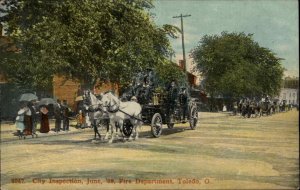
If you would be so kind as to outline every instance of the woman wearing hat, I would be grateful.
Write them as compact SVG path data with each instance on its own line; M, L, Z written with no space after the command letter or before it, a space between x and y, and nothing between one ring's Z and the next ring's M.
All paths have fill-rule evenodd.
M49 112L46 106L42 106L40 110L41 116L41 123L40 132L43 133L48 133L50 130L49 124L48 113Z

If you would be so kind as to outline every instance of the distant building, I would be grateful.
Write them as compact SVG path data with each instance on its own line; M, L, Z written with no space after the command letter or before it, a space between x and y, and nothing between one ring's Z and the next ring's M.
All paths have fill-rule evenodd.
M283 82L283 88L299 89L299 77L286 77Z
M278 98L280 102L281 101L285 100L286 102L286 103L295 105L299 105L299 89L286 88L282 88L280 94Z
M299 105L299 77L286 77L283 81L283 83L280 94L277 98L279 99L279 101L285 100L287 104Z
M187 71L187 75L189 84L191 87L195 87L197 84L197 77L193 74ZM184 71L184 62L185 61L181 60L179 62L179 68Z

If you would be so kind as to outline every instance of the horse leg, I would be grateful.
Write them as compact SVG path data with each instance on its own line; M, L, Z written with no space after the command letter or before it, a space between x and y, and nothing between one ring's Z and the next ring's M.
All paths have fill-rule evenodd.
M138 140L139 137L138 130L140 130L142 125L142 122L137 120L132 121L136 123L135 124L133 127L136 135L135 137L135 140ZM139 114L138 117L141 121L141 114Z
M97 123L96 119L94 119L92 123L92 124L94 131L94 137L95 141L98 134L99 137L101 141L101 136L98 130Z
M262 115L262 109L260 107L258 110L258 117L261 117Z
M118 139L119 137L119 133L123 138L124 139L123 131L123 127L124 123L123 120L119 120L117 123L116 127L115 128L115 135Z
M143 124L139 121L137 121L136 125L134 127L136 133L135 140L138 140L139 139L139 135L138 130L140 130L142 125Z
M114 139L114 125L111 125L111 140L110 138L109 143L112 143Z
M95 126L94 129L95 134L95 138L96 140L96 135L98 135L100 140L101 140L101 136L98 130L97 126Z
M96 133L94 120L91 125L93 127L94 131L94 140L96 140Z
M112 131L111 133L114 124L111 122L113 120L110 120L107 125L107 129L106 134L104 139L107 140L109 139L109 134L112 134Z
M111 130L110 129L111 135L111 140L110 138L109 143L113 143L115 132L114 133L114 128L116 128L116 126L115 122L111 122L110 128Z

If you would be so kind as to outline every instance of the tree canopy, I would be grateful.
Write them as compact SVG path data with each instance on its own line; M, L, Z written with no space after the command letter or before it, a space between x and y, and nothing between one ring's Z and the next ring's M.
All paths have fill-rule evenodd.
M68 77L78 79L87 84L93 85L97 80L114 82L119 84L126 83L132 76L138 70L156 66L164 63L171 50L168 36L175 37L178 28L169 25L165 25L161 27L155 25L151 18L149 10L153 7L152 0L96 0L52 0L48 1L32 0L4 0L3 4L5 8L0 10L3 14L0 21L5 23L7 33L21 50L21 53L10 55L6 54L4 59L0 63L2 68L8 73L9 78L14 81L29 84L35 88L44 88L51 83L52 78L54 74L62 74Z
M280 63L282 59L276 56L272 51L267 48L262 47L252 39L253 34L222 32L220 36L216 35L206 35L201 39L199 43L191 52L191 56L196 66L195 69L200 72L204 79L204 88L212 96L221 95L231 97L249 96L248 97L260 96L264 94L273 95L277 95L279 92L282 80L283 72L283 68Z
M155 71L156 71L158 76L157 76L160 81L160 86L165 86L166 84L170 84L170 82L174 81L180 86L188 86L187 76L185 72L177 65L174 63L170 63L166 61L165 64L161 64L155 67Z

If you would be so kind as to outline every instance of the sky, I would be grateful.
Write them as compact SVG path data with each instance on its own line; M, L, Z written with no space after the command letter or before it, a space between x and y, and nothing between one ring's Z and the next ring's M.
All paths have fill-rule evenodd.
M180 18L173 18L173 16L177 16L181 14L192 16L184 18L184 28L186 56L188 64L186 69L190 70L193 67L189 58L189 52L196 47L201 38L205 35L220 35L222 31L233 32L241 32L254 34L253 37L254 41L258 42L260 46L271 49L277 56L284 59L282 62L283 67L286 68L285 76L299 76L299 23L298 0L154 0L154 4L155 8L149 11L155 14L154 21L157 25L170 24L180 27ZM182 45L181 36L177 39L170 39L175 52L175 58L172 60L178 62L182 57Z
M286 70L284 76L299 76L299 25L298 0L154 0L154 7L150 12L155 14L154 19L155 23L160 26L164 24L171 24L180 27L180 18L173 18L173 16L177 16L181 14L192 16L183 18L186 59L191 50L196 47L201 38L205 35L220 35L222 31L233 32L243 32L247 34L253 34L253 40L259 43L260 46L268 48L279 57L284 59L281 63ZM175 51L175 57L173 61L182 59L182 45L181 36L177 39L171 39L171 44ZM190 69L193 67L189 57L187 68Z

